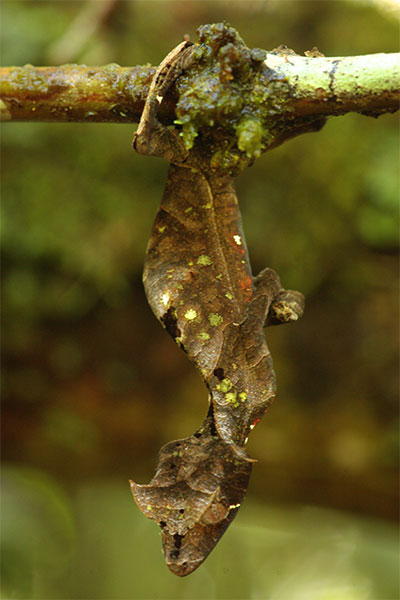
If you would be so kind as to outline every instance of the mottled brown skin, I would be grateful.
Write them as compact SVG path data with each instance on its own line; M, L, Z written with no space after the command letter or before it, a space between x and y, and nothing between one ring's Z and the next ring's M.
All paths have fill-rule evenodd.
M141 153L166 157L171 164L164 193L147 249L143 279L148 300L156 316L200 371L209 392L209 410L203 425L190 437L168 443L161 449L156 474L149 485L131 484L135 501L146 516L155 520L161 527L165 559L170 571L182 577L197 568L213 548L233 519L246 494L252 463L245 450L248 434L262 417L275 396L275 378L270 353L266 344L263 329L265 325L295 321L303 312L303 297L297 292L282 290L278 275L271 269L264 269L256 279L252 276L233 179L228 173L213 171L210 165L210 148L199 138L194 148L188 153L176 131L163 127L156 119L158 107L164 95L183 69L190 66L191 44L184 41L164 59L156 73L134 141L134 148Z

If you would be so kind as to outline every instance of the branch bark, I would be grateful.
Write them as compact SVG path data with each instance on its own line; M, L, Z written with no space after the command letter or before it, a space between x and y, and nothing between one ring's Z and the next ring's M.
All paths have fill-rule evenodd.
M30 65L22 67L0 67L0 76L1 120L26 121L79 122L100 122L129 123L138 122L155 68L149 66L130 68L112 64L101 67L89 67L82 65L65 65L57 67L34 67ZM170 106L171 118L174 108ZM162 109L166 110L165 102Z
M0 117L2 121L100 122L129 123L138 122L155 68L150 66L121 67L115 63L101 67L88 67L84 65L67 65L56 67L0 67ZM400 94L400 53L330 58L319 56L302 56L281 51L267 53L263 68L277 72L288 84L288 97L282 107L281 117L286 113L298 116L318 117L340 115L350 112L358 112L374 116L398 110ZM160 106L160 119L168 124L173 122L176 97L170 94Z
M371 55L329 58L325 57L304 57L296 55L287 56L268 54L265 64L288 78L288 82L294 88L293 99L293 107L296 115L340 115L350 112L370 113L374 116L387 112L394 112L399 109L400 91L400 53L380 53Z

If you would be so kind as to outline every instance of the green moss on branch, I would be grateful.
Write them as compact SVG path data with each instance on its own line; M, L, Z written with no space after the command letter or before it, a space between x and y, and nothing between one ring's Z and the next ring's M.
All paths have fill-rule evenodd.
M326 58L317 51L306 52L306 56L300 56L283 46L270 52L258 49L249 49L234 29L223 23L199 27L199 43L194 46L195 59L192 67L180 77L175 90L163 102L160 108L160 118L163 122L180 124L186 145L190 147L200 132L211 131L212 138L218 145L214 161L218 164L234 165L237 161L254 159L263 151L277 145L289 137L321 128L324 118L353 111L374 116L398 109L400 93L400 54L381 54L340 58ZM84 65L65 65L58 67L0 67L0 113L2 120L74 122L104 122L127 123L138 122L155 68L148 66L130 68L112 64L101 67L88 67Z

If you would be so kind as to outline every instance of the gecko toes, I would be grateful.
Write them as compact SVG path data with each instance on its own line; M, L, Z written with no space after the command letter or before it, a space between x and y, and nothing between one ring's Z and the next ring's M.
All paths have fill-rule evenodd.
M292 290L281 290L281 291L277 299L271 303L265 325L266 326L276 325L288 323L296 321L303 315L305 303L304 296L300 292Z

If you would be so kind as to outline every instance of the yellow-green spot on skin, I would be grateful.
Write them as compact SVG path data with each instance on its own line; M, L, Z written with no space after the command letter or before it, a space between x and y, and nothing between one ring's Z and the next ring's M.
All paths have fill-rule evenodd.
M212 264L212 262L211 258L207 255L202 255L198 258L197 263L198 264L203 266L207 266Z
M199 333L198 332L197 337L202 341L206 341L210 339L210 335L207 332L203 331Z
M228 403L232 404L236 404L237 398L237 392L235 391L231 392L229 392L225 394L225 398Z
M233 295L229 292L228 291L225 295L228 299L233 300Z
M204 368L201 369L201 375L202 373L203 377L206 377L208 373L206 369Z
M229 392L229 389L230 391L232 387L232 383L228 378L224 378L220 383L216 385L216 389L224 393Z
M194 262L193 264L193 261L189 261L187 264L189 265L187 266L193 266Z
M220 315L216 313L211 313L208 315L208 319L209 321L211 326L219 326L223 321L223 317Z
M247 394L245 392L241 392L240 394L239 392L239 398L241 402L245 402L245 401L247 398Z
M192 309L188 309L185 314L184 317L188 320L193 320L197 317L197 313L196 310Z
M163 233L167 227L166 225L162 226L158 226L158 231L161 233Z
M146 509L149 511L153 510L152 509L151 505L147 505Z

